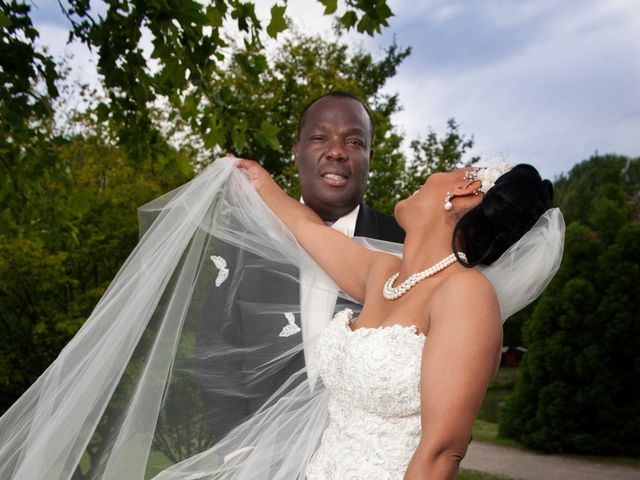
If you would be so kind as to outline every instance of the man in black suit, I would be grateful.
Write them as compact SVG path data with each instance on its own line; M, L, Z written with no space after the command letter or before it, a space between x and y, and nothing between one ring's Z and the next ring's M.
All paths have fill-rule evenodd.
M356 96L343 92L331 92L311 102L303 111L300 117L298 139L294 144L294 158L298 170L304 203L314 210L325 222L332 223L358 209L355 228L351 236L362 236L400 243L404 242L404 232L391 216L379 212L362 203L373 153L371 146L374 130L373 119L367 107Z
M268 365L272 372L267 378L253 375L264 367L264 363L300 344L300 332L283 335L288 322L285 314L296 319L297 326L303 309L318 311L317 305L309 305L321 295L318 285L304 279L306 274L289 265L279 265L238 249L224 249L216 255L226 256L231 267L242 272L218 289L214 287L204 303L197 352L204 360L198 365L205 401L212 413L214 430L218 439L254 412L292 375L305 365L303 351L285 361ZM373 154L371 147L374 127L370 112L358 98L345 92L332 92L313 101L302 112L299 124L298 138L294 145L294 156L299 175L303 202L315 211L326 222L350 236L361 236L402 243L404 239L404 232L392 217L372 209L362 202ZM239 351L246 351L247 355L216 359L206 352L218 350L221 345L231 345ZM337 296L325 293L324 302L331 311L335 306ZM257 306L266 304L276 306L268 312ZM334 312L319 312L324 319Z

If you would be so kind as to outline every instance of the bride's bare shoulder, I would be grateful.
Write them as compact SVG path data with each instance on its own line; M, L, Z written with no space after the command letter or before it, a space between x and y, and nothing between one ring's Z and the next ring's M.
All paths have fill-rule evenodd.
M474 317L485 316L489 319L499 318L499 306L496 293L490 281L480 272L472 268L459 269L459 270L445 279L439 287L432 301L434 313L446 316Z
M473 290L480 289L482 294L485 295L491 294L495 296L495 292L491 283L483 274L474 268L469 268L461 267L453 274L448 277L442 284L443 289L449 290L454 289L458 289Z

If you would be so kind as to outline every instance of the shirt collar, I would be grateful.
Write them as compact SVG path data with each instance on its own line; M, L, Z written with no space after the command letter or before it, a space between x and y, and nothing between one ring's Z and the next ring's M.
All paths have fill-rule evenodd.
M351 212L335 221L331 226L331 227L340 231L346 235L350 237L354 236L356 222L360 206L358 204Z
M341 217L334 222L324 222L326 224L350 237L354 236L358 213L359 213L360 205L357 205L354 209L345 215ZM300 202L304 205L304 201L302 197L300 197Z

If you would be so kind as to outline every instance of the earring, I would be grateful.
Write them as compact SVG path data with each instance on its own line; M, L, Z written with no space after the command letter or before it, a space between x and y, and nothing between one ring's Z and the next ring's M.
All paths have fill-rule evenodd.
M452 205L451 201L452 195L450 192L447 192L444 203L444 208L446 211L450 211L452 209Z

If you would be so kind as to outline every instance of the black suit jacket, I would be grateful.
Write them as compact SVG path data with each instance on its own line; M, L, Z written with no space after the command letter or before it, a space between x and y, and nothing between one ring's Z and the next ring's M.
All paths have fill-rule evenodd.
M372 238L398 243L404 243L405 232L397 223L393 217L373 209L361 203L356 222L354 235L357 236Z
M301 332L289 337L279 337L280 332L287 323L284 313L293 313L300 326L299 272L294 266L279 264L266 264L265 259L225 244L212 254L223 256L231 268L241 269L242 273L218 288L213 286L203 305L197 332L195 367L203 393L203 400L212 418L214 433L218 439L259 409L272 394L292 375L304 366L303 351L279 365L270 365L276 371L263 380L256 382L254 373L264 367L265 362L299 344ZM391 216L382 213L362 204L357 217L354 236L362 236L400 243L404 241L404 232ZM227 345L247 350L251 355L228 358L212 356L208 353L222 348ZM265 312L259 306L265 304L277 304L277 311ZM348 302L340 300L337 309L349 307Z

